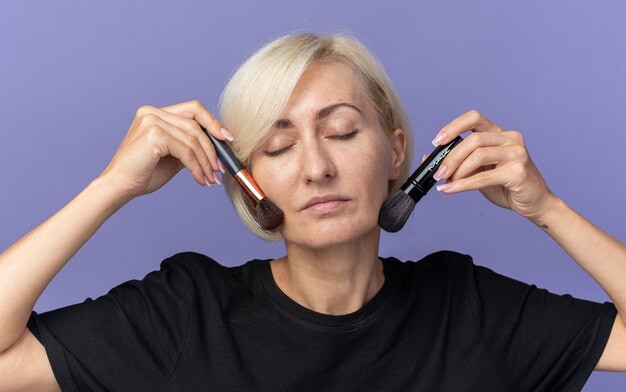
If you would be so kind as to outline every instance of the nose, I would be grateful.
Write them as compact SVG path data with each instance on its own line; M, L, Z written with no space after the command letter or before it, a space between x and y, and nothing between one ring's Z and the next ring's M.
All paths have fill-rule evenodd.
M315 139L307 143L302 150L301 164L303 181L308 184L313 183L325 183L331 180L336 174L336 168L331 155L324 146L322 141Z

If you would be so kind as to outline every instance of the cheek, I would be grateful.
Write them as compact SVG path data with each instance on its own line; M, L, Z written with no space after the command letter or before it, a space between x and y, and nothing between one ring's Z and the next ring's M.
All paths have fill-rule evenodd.
M389 178L390 161L391 157L389 149L384 148L384 141L379 141L371 146L361 149L362 153L357 156L352 156L344 163L347 168L346 175L350 176L357 184L357 189L361 189L368 193L368 197L374 201L378 201L379 198L381 202L387 197L387 189Z
M269 199L270 199L279 206L284 202L284 199L290 195L289 190L293 188L293 180L292 178L295 172L293 165L280 165L268 160L256 165L252 174L255 180Z

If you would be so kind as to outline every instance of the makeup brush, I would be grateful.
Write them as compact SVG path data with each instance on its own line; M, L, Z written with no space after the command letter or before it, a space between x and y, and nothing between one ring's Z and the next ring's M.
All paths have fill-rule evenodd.
M257 219L261 227L265 230L271 230L276 228L281 225L284 219L283 211L270 200L266 196L252 176L238 159L226 143L215 138L202 127L201 128L209 138L213 144L220 160L228 171L235 179L253 201L256 205L256 211Z
M443 160L454 147L463 140L461 136L457 136L456 138L447 144L438 146L426 159L407 180L400 189L388 198L383 204L379 213L379 217L378 222L380 227L389 232L398 232L404 225L416 204L432 187L437 181L433 177Z

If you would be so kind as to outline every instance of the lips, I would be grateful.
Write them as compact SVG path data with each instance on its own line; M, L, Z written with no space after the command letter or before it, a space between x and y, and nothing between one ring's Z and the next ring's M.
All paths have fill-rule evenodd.
M340 206L345 202L349 200L348 198L343 196L337 195L325 195L312 198L303 206L301 210L313 210L322 212L332 210Z

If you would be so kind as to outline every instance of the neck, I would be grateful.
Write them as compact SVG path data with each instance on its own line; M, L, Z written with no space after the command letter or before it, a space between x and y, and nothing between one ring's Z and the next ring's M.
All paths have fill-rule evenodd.
M381 288L385 279L382 264L378 257L378 247L381 229L376 228L362 237L352 242L339 244L319 249L312 249L286 242L287 256L271 262L272 273L279 288L292 299L304 307L323 314L338 315L351 313L359 309L371 299Z

